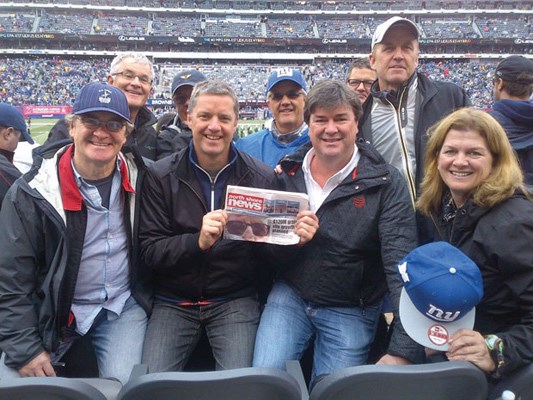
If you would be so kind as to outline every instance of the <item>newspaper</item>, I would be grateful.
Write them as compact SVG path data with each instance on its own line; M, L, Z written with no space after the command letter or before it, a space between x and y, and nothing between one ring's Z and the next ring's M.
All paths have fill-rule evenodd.
M299 243L299 238L294 232L297 213L309 209L309 202L307 194L228 185L227 189L225 205L229 217L224 232L224 239L243 240L285 245L290 245Z

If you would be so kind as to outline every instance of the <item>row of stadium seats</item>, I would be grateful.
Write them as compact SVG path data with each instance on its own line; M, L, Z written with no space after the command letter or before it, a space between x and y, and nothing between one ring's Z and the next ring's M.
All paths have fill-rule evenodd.
M416 0L408 2L397 2L393 0L386 0L366 2L342 1L328 1L312 0L308 1L288 0L274 0L254 1L232 0L130 0L64 0L61 4L84 5L140 7L201 9L241 10L245 9L262 10L301 10L316 11L321 10L325 11L374 10L438 10L443 9L452 10L461 8L466 9L531 9L531 2L524 0L520 1L506 0L495 1L471 0ZM47 4L52 2L48 0L12 0L13 3L24 3Z
M15 9L4 9L0 15L0 32L86 34L154 36L229 37L303 38L336 38L343 39L364 38L369 39L376 26L385 21L386 17L322 16L272 16L265 18L261 16L232 15L155 14L131 15L123 12L101 11L94 15L89 12L76 12L76 18L72 18L72 12L45 12L39 13L35 11ZM533 39L533 17L517 15L502 17L473 16L465 15L458 18L439 16L418 17L417 21L424 38L510 38Z
M0 381L0 400L24 399L59 400L233 400L377 400L385 399L434 400L492 400L501 395L504 389L511 390L522 399L530 399L533 394L533 367L529 365L503 387L496 386L489 391L486 378L483 372L472 364L464 361L444 362L420 365L398 365L394 366L370 365L347 368L335 372L319 380L309 393L298 361L287 361L286 371L264 368L248 368L211 372L170 372L149 374L143 365L136 365L129 381L123 387L119 382L102 379L44 378L20 378Z

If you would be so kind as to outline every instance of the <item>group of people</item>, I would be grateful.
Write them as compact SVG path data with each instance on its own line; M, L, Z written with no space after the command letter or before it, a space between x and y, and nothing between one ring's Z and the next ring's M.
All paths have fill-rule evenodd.
M308 347L314 348L311 384L337 369L366 363L384 309L393 313L387 342L377 362L383 364L423 363L427 357L423 345L405 331L399 311L406 273L398 264L418 246L435 241L449 242L476 263L482 277L484 290L473 327L456 332L443 356L450 360L470 360L492 379L502 379L533 360L532 279L533 203L521 169L531 160L532 128L526 133L528 98L518 98L517 88L529 88L519 94L530 96L533 89L533 63L519 55L501 61L494 77L496 99L503 104L495 108L493 115L471 108L468 96L456 84L433 81L417 72L419 32L415 23L396 16L375 28L368 62L354 63L345 82L323 80L310 88L298 69L274 70L267 82L268 106L274 118L266 129L234 142L240 106L232 88L222 80L207 80L199 71L181 71L170 87L177 114L158 136L153 129L154 120L145 105L153 78L151 64L142 54L122 53L112 62L107 83L91 83L82 88L64 122L70 140L51 140L37 151L32 169L13 183L3 199L0 221L4 236L0 246L0 377L11 376L53 376L63 357L83 338L91 338L101 376L127 381L132 366L143 361L151 372L183 370L204 331L212 351L216 370L254 366L283 368L286 360L300 359ZM226 186L233 185L307 193L310 210L300 211L294 228L300 243L290 246L223 239L229 216L224 209ZM0 116L2 134L20 136L22 125L7 126ZM524 122L521 129L510 130L518 115ZM524 158L520 165L512 147Z

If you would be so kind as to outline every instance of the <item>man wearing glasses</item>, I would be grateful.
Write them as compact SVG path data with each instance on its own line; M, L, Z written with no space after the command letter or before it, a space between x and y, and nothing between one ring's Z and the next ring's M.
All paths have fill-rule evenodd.
M148 365L150 372L181 371L205 330L218 370L250 367L259 315L258 289L260 284L259 275L262 257L260 244L247 241L222 239L223 231L227 229L228 215L224 209L224 199L227 185L234 185L272 189L276 179L274 171L262 162L235 149L232 138L237 126L239 112L237 96L227 84L219 80L208 80L196 84L191 95L187 121L193 136L188 148L157 161L149 169L143 190L140 235L142 258L155 275L155 298L153 312L148 325L143 352L143 362ZM306 230L300 232L301 243L308 241L316 223L314 216L303 215L297 222L298 227L303 226ZM246 220L244 229L233 224L230 228L232 232L245 233L247 229L255 230L257 234L265 234Z
M107 79L108 84L119 88L126 96L130 112L133 129L129 135L122 151L127 154L135 147L144 158L151 160L156 160L156 144L157 134L153 126L157 122L157 118L145 105L151 92L154 74L152 62L145 56L139 53L121 53L113 59ZM60 119L52 128L45 144L70 138L68 125L64 119Z
M32 170L24 178L17 180L7 193L0 215L0 223L4 232L0 247L0 346L6 355L0 363L0 377L55 376L71 346L83 337L90 339L95 351L100 376L127 382L133 366L141 361L142 347L148 314L151 310L151 295L147 270L139 265L136 217L138 213L140 186L145 172L141 157L130 153L123 155L120 151L132 129L128 102L123 92L115 87L100 83L90 83L80 90L70 114L65 117L74 144L40 147Z
M110 85L117 87L125 93L127 99L131 115L131 119L134 129L129 135L123 151L128 152L132 147L136 147L142 156L151 160L156 160L156 145L157 135L153 125L157 122L157 118L145 105L151 93L154 76L154 71L152 62L145 56L139 53L123 53L116 56L112 61L109 74L107 80Z
M160 159L181 149L187 147L192 137L192 133L187 123L187 115L190 98L194 85L207 79L200 71L194 69L179 72L174 78L171 85L171 94L177 113L173 121L162 130L157 138L157 143L156 158Z
M370 95L371 87L377 77L376 72L371 67L368 59L359 58L354 60L350 65L347 75L346 82L351 89L355 91L362 105Z
M284 156L293 152L304 144L309 142L308 129L303 117L303 111L307 89L307 85L304 77L298 69L279 69L272 72L267 83L267 104L273 116L270 126L237 141L236 145L239 150L243 151L264 162L274 168Z

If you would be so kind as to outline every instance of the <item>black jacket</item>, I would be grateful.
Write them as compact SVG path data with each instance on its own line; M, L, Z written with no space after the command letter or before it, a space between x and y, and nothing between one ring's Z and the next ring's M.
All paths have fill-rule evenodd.
M257 289L258 255L256 243L220 239L208 252L202 251L197 244L203 216L210 211L197 175L202 172L190 160L192 145L189 147L162 159L150 166L144 189L140 236L142 256L147 265L155 271L156 279L155 291L157 295L173 299L180 298L195 301L202 299L227 298L236 298L255 294ZM212 184L221 200L213 209L224 208L225 188L227 184L263 188L274 188L275 174L271 168L248 155L235 150L236 160L227 166L227 180L222 187Z
M505 130L513 148L517 153L521 167L524 173L524 180L526 184L533 188L533 103L530 101L504 99L496 102L493 109L490 113L502 126Z
M476 308L476 317L474 329L484 335L494 334L503 339L505 364L499 372L504 376L522 365L533 362L533 202L521 195L516 195L492 208L478 207L471 200L457 211L455 218L448 222L444 222L441 215L432 216L437 240L444 240L459 248L476 263L482 274L484 289L484 295L480 303Z
M19 178L22 174L6 156L0 152L0 210L1 208L2 202L8 190L15 180Z
M156 145L156 159L158 160L187 147L192 139L192 133L188 126L182 123L177 114L172 124L167 126L158 134Z
M398 311L402 283L397 271L397 263L411 250L416 247L416 228L414 215L406 185L399 171L385 162L377 152L368 142L358 139L356 143L359 149L360 157L357 167L340 185L333 190L316 212L320 222L320 226L312 241L299 248L297 256L292 258L284 265L280 264L280 277L285 281L306 301L325 306L352 307L379 302L388 289L396 318L388 353L404 357L414 362L422 362L422 348L409 338L399 322ZM293 152L294 158L286 157L282 163L284 171L282 177L284 190L307 193L302 166L303 159Z
M471 102L463 89L450 82L433 81L429 79L421 73L417 73L417 90L414 132L415 132L416 172L415 182L417 191L424 175L423 167L424 163L424 152L427 141L427 130L445 116L459 108L471 106ZM359 122L359 132L358 136L372 143L372 135L371 116L372 105L374 101L382 101L374 97L383 97L385 93L379 91L377 80L372 89L372 95L368 97L363 106L363 115ZM401 91L408 90L408 86L404 86ZM402 107L398 104L397 109ZM399 94L397 97L402 98Z
M6 365L17 370L44 350L52 352L57 349L63 328L68 325L68 319L76 282L84 240L87 217L85 205L80 211L66 211L63 207L58 169L59 160L66 150L66 146L54 151L51 147L42 147L34 154L35 158L32 169L12 185L5 199L0 215L0 222L4 236L0 243L0 322L0 347L6 354ZM137 236L140 190L144 175L144 167L140 157L130 153L124 156L131 185L136 189L135 194L124 191L124 217L129 241L130 269L130 290L133 296L149 315L151 308L151 282L149 270L140 267Z
M144 106L138 113L134 126L134 130L128 135L127 140L123 147L122 151L125 153L130 152L132 147L136 147L141 156L150 160L156 160L156 146L157 134L153 125L157 123L157 119L153 113Z

